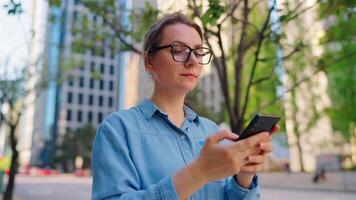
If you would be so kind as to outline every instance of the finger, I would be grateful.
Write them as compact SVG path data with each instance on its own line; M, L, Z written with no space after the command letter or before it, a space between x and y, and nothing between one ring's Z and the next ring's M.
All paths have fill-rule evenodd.
M234 140L235 141L238 137L239 136L231 132L226 130L223 130L219 132L208 137L206 141L206 144L216 144L225 139L232 140Z
M274 148L272 143L268 142L261 142L259 145L260 149L262 150L264 154L270 153L272 152Z
M253 173L262 172L263 170L264 165L262 164L251 164L249 165L243 165L245 166L241 167L241 171L246 172Z
M248 147L254 147L259 143L268 138L269 134L268 132L262 132L260 133L255 135L239 141L236 143L238 146L240 145L245 148L242 149L250 148Z
M265 156L263 155L252 155L251 157L250 155L247 159L248 164L246 165L257 164L263 164L265 160Z

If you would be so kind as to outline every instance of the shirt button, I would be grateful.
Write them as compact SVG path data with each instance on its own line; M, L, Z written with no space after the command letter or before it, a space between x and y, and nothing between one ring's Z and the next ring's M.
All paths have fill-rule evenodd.
M185 135L182 135L180 136L183 141L185 139Z

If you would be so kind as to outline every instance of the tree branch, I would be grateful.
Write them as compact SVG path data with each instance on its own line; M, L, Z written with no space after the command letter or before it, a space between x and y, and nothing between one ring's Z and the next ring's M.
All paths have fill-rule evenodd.
M255 71L255 70L257 66L259 55L264 37L263 38L264 33L268 26L269 20L270 22L270 17L273 9L274 9L276 4L276 0L274 0L273 3L273 4L269 10L268 14L261 31L260 30L260 35L255 54L254 64L253 62L252 69L250 75L248 84L245 96L243 108L241 117L244 117L248 105L250 89L253 83L253 79Z
M100 10L101 11L94 14L98 14L103 19L103 23L109 26L114 32L114 34L119 40L121 42L125 45L131 50L136 53L141 55L142 53L142 51L138 49L132 44L129 43L122 35L122 33L127 33L123 30L122 30L111 21L104 15L111 12L105 7L101 7ZM95 5L97 3L93 2L86 2L82 0L79 1L79 2L90 11L92 12L91 4L95 4L93 6L97 6ZM116 16L115 18L118 17L120 16Z

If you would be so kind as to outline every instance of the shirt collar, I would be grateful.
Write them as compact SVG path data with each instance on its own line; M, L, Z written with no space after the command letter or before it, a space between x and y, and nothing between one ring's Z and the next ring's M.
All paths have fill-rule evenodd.
M138 106L147 120L150 120L155 113L158 112L165 116L169 116L168 115L160 110L157 105L155 105L152 101L148 99L144 99ZM187 106L185 104L183 108L186 116L186 119L191 122L192 121L193 121L197 124L195 125L199 125L199 118L197 114Z

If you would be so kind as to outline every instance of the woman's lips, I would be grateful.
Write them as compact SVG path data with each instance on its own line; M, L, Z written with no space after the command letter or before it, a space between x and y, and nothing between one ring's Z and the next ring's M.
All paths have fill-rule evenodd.
M198 77L194 74L190 73L183 73L185 74L181 74L181 76L184 76L188 78L196 78Z

